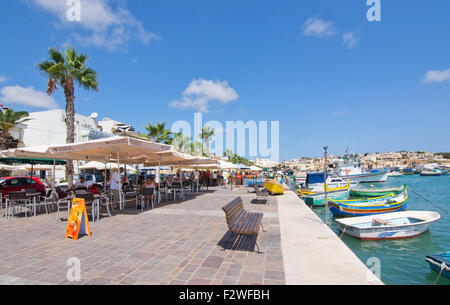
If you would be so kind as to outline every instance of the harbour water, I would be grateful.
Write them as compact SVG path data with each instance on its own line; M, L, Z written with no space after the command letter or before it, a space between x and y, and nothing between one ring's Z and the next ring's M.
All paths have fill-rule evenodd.
M400 240L363 241L344 234L342 239L353 252L359 257L362 262L367 263L373 257L380 261L381 280L387 285L432 285L436 280L439 274L432 271L425 259L426 255L450 251L450 175L434 177L423 177L419 175L412 176L390 177L386 183L379 186L397 186L405 184L412 190L446 211L447 213L420 198L410 191L408 202L408 210L435 211L441 214L441 220L431 226L430 230L419 236L408 239ZM324 208L315 208L314 210L325 222L325 213ZM437 284L450 285L450 281L444 277L440 277ZM330 228L341 236L334 219ZM330 219L334 218L330 212ZM371 263L368 267L374 267Z

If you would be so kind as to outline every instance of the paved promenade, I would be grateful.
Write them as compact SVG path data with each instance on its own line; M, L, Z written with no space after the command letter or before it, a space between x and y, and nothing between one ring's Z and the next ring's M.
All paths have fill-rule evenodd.
M18 217L8 220L0 218L0 256L2 260L0 267L0 284L200 284L285 284L285 277L278 216L278 201L272 197L268 206L251 203L256 197L245 190L225 190L221 188L215 188L183 202L174 202L164 203L152 211L136 212L134 203L130 203L129 207L124 213L102 218L99 222L90 223L93 237L84 237L77 241L64 238L66 222L56 223L56 214L44 214L28 218ZM254 253L255 242L244 238L230 238L222 207L237 196L242 196L246 210L264 212L265 216L263 222L266 232L261 232L258 238L258 243L263 254ZM69 267L66 260L73 257L79 258L81 262L81 282L70 282L65 278Z
M182 202L172 201L160 204L155 210L137 212L134 202L130 202L127 210L110 218L105 216L95 223L90 223L93 237L84 237L77 241L64 239L67 221L56 223L56 213L42 214L35 217L16 217L8 220L0 218L0 284L181 284L240 284L244 285L301 284L382 284L378 279L367 277L367 268L323 222L291 191L282 196L271 197L268 205L255 204L255 194L243 189L226 190L219 187L192 197ZM266 232L260 232L257 241L263 253L256 253L255 239L231 237L221 208L237 196L242 196L246 210L264 212L263 224ZM69 267L67 263L70 258L78 258L81 263L81 281L73 282L66 280ZM67 217L65 210L60 216Z

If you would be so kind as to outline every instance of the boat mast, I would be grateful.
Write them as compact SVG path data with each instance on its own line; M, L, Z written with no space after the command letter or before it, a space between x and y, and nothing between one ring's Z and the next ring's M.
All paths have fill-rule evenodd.
M329 219L329 211L327 193L327 154L328 146L325 146L324 149L324 184L325 202L325 207L326 223L329 227L330 224Z

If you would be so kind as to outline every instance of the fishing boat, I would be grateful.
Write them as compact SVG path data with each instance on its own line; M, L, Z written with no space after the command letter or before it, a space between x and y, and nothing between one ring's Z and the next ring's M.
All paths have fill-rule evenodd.
M325 186L326 188L328 199L341 200L349 198L350 181L345 181L338 177L331 177L327 176L326 184L324 183L325 177L323 173L312 173L307 175L306 180L306 188L298 189L297 194L304 200L307 205L316 207L325 205Z
M304 186L298 192L298 196L312 195L326 191L325 190L325 177L323 173L309 173L306 177L306 181ZM350 188L350 182L342 179L338 177L332 177L327 175L326 183L328 191L334 191L346 189Z
M417 236L428 230L430 226L441 218L440 213L429 211L408 211L406 212L399 212L368 216L347 218L343 219L337 219L336 222L340 231L347 234L360 239L367 240L396 239L402 239Z
M266 180L263 184L263 187L269 191L271 195L280 195L284 194L284 187L278 182L274 180L268 179L270 180Z
M399 171L393 171L387 175L390 177L398 177L403 176L403 173Z
M351 197L361 197L365 198L372 197L379 197L388 195L392 193L396 194L397 195L403 192L407 189L407 185L405 183L405 185L397 187L376 188L370 187L372 188L356 187L351 189L350 194Z
M437 169L425 169L421 171L420 175L423 176L441 176L445 174L445 172L441 170Z
M321 193L317 193L301 197L305 202L308 205L314 207L321 207L325 205L325 192L319 192ZM331 191L327 191L327 199L330 200L343 200L348 198L350 192L348 188L346 189Z
M425 260L429 263L431 269L436 272L441 273L442 271L442 275L450 279L450 252L445 252L447 253L428 255Z
M356 154L353 155L349 154L347 149L342 162L335 162L335 175L345 180L350 180L351 183L369 183L386 182L388 177L389 172L385 169L374 169L368 172L364 172L361 167L361 162L359 158Z
M416 171L412 168L406 168L402 170L403 175L407 175L407 176L411 175L415 175L416 173Z
M397 195L393 193L385 196L369 198L342 200L330 200L329 202L330 210L335 217L342 217L365 216L395 212L406 210L408 196L407 189L405 191Z

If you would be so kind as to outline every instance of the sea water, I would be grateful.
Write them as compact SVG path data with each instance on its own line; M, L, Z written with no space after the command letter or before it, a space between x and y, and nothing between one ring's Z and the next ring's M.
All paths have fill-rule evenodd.
M432 225L429 230L419 236L406 239L396 240L364 241L344 234L342 240L360 259L364 264L376 258L381 262L381 280L387 285L430 285L435 282L439 274L431 270L425 259L428 254L438 254L450 251L450 175L431 177L423 177L419 175L411 176L389 177L388 182L383 184L364 184L367 188L371 185L376 187L399 186L405 184L410 188L408 202L408 210L435 211L441 215L441 219ZM314 208L315 212L325 221L325 213L324 208ZM436 284L450 285L450 280L442 276ZM336 223L332 220L331 228L337 235L341 236ZM415 195L412 190L433 203L429 203ZM334 219L331 212L330 219ZM371 263L368 267L374 267Z

